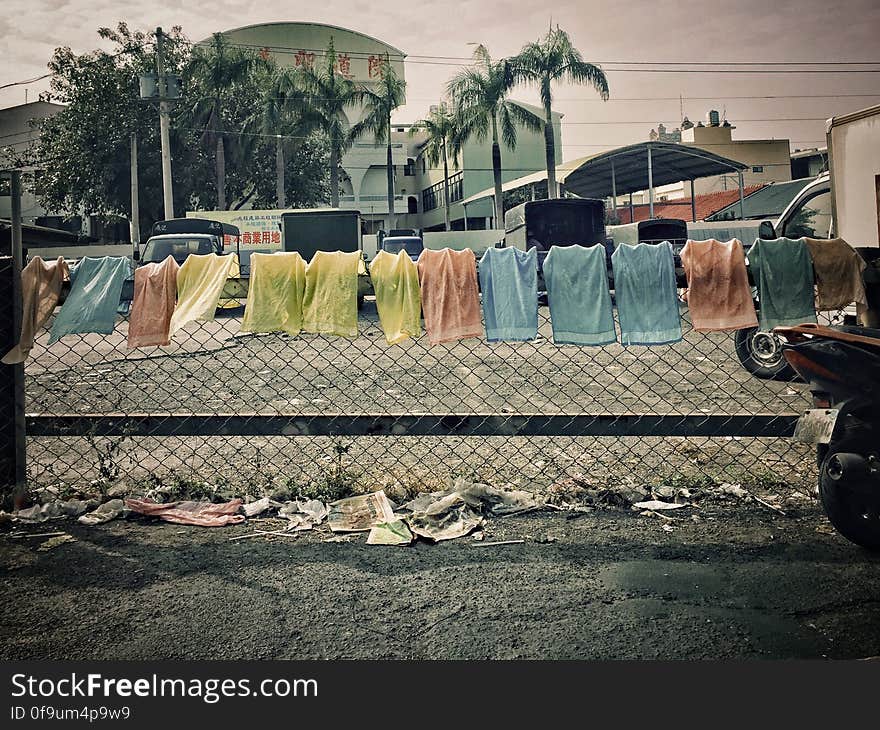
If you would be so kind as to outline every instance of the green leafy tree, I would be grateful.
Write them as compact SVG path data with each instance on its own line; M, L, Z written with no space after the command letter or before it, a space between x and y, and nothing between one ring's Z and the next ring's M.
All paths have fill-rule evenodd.
M451 158L454 168L458 170L458 129L453 115L449 113L444 105L440 105L425 118L416 122L410 129L409 136L415 136L422 133L427 136L422 148L422 152L429 163L432 167L442 162L443 168L444 198L445 230L450 231L449 160Z
M326 156L327 144L317 139L316 132L320 130L321 118L312 109L297 72L288 68L275 68L270 71L268 82L264 84L264 92L260 110L249 121L249 129L264 140L274 140L275 170L275 204L279 209L287 207L287 192L291 182L289 158L293 156L297 174L310 175L310 181L325 183L311 186L314 192L319 188L328 188L325 181L327 161L323 173L312 169L312 163ZM305 192L309 180L302 180L302 184L294 184L299 188L294 194L294 198L312 200L312 195ZM265 199L261 192L257 195L261 199Z
M342 157L352 146L354 139L345 113L347 109L362 103L363 93L359 86L339 73L336 67L336 51L331 37L324 59L315 66L301 66L301 84L307 95L312 112L316 116L320 129L327 138L329 149L330 201L333 208L339 207L339 180L340 164Z
M494 62L485 46L479 44L474 53L474 65L462 70L448 82L447 90L454 103L459 146L472 137L481 141L490 136L492 143L492 161L494 185L495 215L495 226L503 226L504 214L504 202L502 194L502 162L500 140L510 149L515 149L517 141L517 124L537 132L542 126L541 119L522 106L507 98L516 81L514 69L508 58Z
M284 197L283 204L278 203L277 150L276 140L269 138L255 150L252 160L254 172L253 179L253 195L250 200L253 208L305 208L318 207L329 198L329 144L323 135L313 134L303 139L283 140L285 147L292 153L285 156L284 171ZM268 173L274 169L276 174Z
M151 37L145 33L131 30L124 22L113 28L99 28L99 38L113 43L112 50L76 54L68 47L57 48L47 66L53 75L47 100L66 105L58 113L37 123L38 139L27 149L16 148L14 161L17 166L31 166L41 170L39 196L41 207L73 217L87 212L108 219L119 216L131 219L130 175L130 138L136 133L139 149L139 195L141 228L146 232L154 221L163 218L162 182L157 106L140 101L137 76L155 71L155 56ZM188 45L179 27L170 30L166 64L170 73L179 73L188 55ZM172 152L178 167L197 166L198 161L178 138L172 137ZM192 190L181 184L175 188L175 208L183 210Z
M592 86L604 101L609 97L608 81L603 71L597 66L584 61L581 52L574 47L567 33L556 25L555 29L551 27L542 39L526 45L512 61L512 72L515 77L537 86L544 111L544 127L546 162L548 177L548 198L558 198L555 161L556 146L552 121L553 85L559 82L565 82Z
M391 121L392 112L404 102L405 82L398 77L386 53L380 66L380 79L374 88L364 87L362 94L365 105L363 119L351 130L354 137L360 137L367 133L373 133L376 139L386 141L386 152L387 198L389 215L394 216L394 203L395 185L391 135L392 130Z
M189 97L189 119L201 132L201 141L214 150L216 185L216 207L222 211L230 207L227 192L227 150L238 155L238 163L252 151L252 143L239 133L244 125L243 110L249 109L247 96L253 95L255 77L260 65L267 63L254 53L231 45L221 33L214 33L208 47L195 47L186 69L187 89Z

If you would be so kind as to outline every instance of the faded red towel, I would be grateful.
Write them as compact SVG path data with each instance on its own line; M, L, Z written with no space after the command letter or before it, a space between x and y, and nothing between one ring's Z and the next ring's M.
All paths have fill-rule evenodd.
M126 507L135 512L146 515L158 517L165 521L178 524L208 527L221 526L239 523L245 520L244 515L238 514L242 503L240 499L236 498L228 502L219 504L197 501L188 501L164 503L158 503L149 499L136 499L130 498L125 500Z
M462 339L482 336L483 332L477 278L475 253L469 249L458 251L445 248L441 250L425 250L420 254L417 265L421 290L422 309L426 332L431 345Z
M136 269L134 277L134 293L128 330L128 348L135 348L170 344L169 326L176 302L178 265L171 255L159 263L148 263Z
M710 239L698 241L688 240L681 252L681 260L686 274L688 286L686 294L693 329L698 332L734 330L757 326L758 322L749 284L742 243L736 239L725 242Z

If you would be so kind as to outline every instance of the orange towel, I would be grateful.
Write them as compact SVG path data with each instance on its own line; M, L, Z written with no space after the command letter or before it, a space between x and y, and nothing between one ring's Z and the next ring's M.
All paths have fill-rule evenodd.
M15 364L24 362L33 346L35 337L51 316L58 302L63 281L69 278L69 267L61 256L52 262L45 262L40 256L35 256L24 268L21 273L22 301L22 319L20 341L2 359L3 364Z
M701 241L688 240L681 253L681 259L687 277L688 289L686 294L693 330L702 332L734 330L757 326L757 320L746 268L743 247L740 241L735 239L725 242L709 239Z
M818 289L816 309L822 311L843 309L854 302L862 307L867 307L864 287L863 272L866 266L864 259L844 239L819 239L805 238L813 263Z
M471 250L453 251L448 248L440 250L425 250L421 253L417 263L421 289L422 307L426 332L431 345L455 340L482 336L483 332L477 278L475 253Z
M170 343L169 327L176 301L178 265L171 255L159 263L148 263L136 269L134 277L134 294L128 331L128 348L135 348L160 345L164 346Z

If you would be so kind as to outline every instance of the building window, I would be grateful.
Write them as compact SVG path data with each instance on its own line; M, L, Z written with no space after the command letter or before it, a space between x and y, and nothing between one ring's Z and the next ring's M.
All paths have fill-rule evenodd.
M443 193L444 183L441 181L422 191L422 204L423 212L429 211L443 205ZM450 204L457 202L463 199L463 174L461 171L449 177L448 181L449 185L449 190Z
M756 165L751 168L752 173L762 173L764 172L764 168L760 165Z
M422 174L425 174L426 170L426 160L425 156L421 156L421 170Z
M415 176L415 160L411 158L408 158L406 163L404 167L404 176Z

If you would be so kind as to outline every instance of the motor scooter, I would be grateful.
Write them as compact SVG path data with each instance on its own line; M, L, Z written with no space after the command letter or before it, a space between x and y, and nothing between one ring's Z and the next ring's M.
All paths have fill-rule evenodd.
M773 330L783 341L783 354L787 361L808 385L812 393L813 407L800 417L795 432L796 439L816 446L820 501L832 525L848 540L871 550L880 550L880 330L856 326L829 327L811 324L789 327L780 327Z

